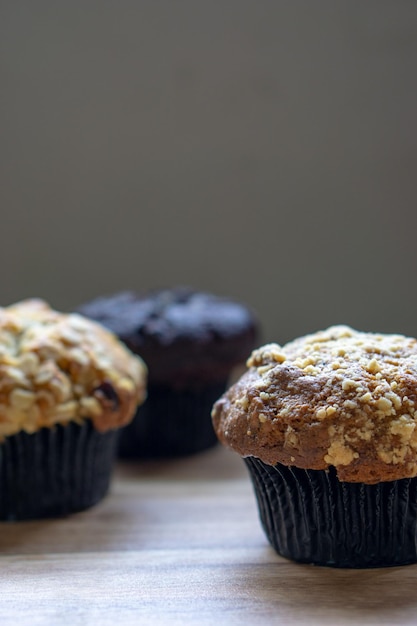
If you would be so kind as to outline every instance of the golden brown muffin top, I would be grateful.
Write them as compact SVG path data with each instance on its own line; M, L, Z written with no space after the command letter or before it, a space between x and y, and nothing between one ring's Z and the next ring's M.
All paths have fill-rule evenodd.
M243 456L254 456L271 465L278 463L308 469L324 469L334 466L341 481L373 483L417 476L417 340L399 335L388 335L360 332L345 326L335 326L291 342L282 347L277 344L268 344L253 352L247 363L248 371L216 403L212 412L214 426L220 441Z
M141 360L129 352L113 334L99 325L77 314L67 315L54 311L42 300L31 299L0 309L0 440L21 430L32 433L43 427L75 421L81 422L85 418L91 419L95 428L101 432L123 426L131 420L137 406L145 399L146 367Z

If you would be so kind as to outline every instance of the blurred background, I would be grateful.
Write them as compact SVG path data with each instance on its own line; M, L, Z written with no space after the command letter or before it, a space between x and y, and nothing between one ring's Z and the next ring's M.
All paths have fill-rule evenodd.
M9 0L0 4L0 303L4 306L24 297L41 296L57 309L68 310L93 297L126 288L139 290L182 283L244 301L257 311L263 325L265 341L285 342L292 337L336 323L347 323L364 330L391 331L417 335L416 242L417 210L417 5L414 0L320 0L61 0Z

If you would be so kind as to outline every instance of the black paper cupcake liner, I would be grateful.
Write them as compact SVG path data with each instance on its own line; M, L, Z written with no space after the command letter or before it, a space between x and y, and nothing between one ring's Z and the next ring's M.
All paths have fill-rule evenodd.
M0 445L0 520L18 520L44 518L64 515L89 508L103 498L109 487L117 442L117 431L97 432L89 419L82 424L71 423L42 429L33 434L22 432L6 438Z
M209 448L217 444L218 440L214 431L211 418L212 405L225 392L226 382L199 389L177 390L167 386L149 385L147 398L144 404L138 408L136 415L131 423L120 431L119 440L119 456L123 458L169 458L193 454Z
M262 526L270 543L280 555L299 562L343 568L364 568L398 566L417 562L417 478L399 480L371 485L339 481L333 467L328 471L300 469L281 465L271 466L253 457L244 458L254 487Z

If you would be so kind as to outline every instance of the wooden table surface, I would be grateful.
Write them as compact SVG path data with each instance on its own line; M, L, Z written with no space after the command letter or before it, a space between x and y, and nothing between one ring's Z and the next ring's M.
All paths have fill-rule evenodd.
M260 526L251 484L244 465L239 456L219 447L187 459L160 463L118 463L110 494L103 502L88 511L57 520L0 524L0 626L43 625L188 624L204 625L221 624L417 624L417 565L375 570L340 570L295 564L280 557L269 547Z

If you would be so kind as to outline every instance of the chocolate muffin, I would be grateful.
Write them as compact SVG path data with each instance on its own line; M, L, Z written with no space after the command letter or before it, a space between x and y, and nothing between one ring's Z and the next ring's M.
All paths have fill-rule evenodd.
M99 298L80 307L79 312L109 328L136 354L140 355L148 366L149 374L148 396L145 404L140 408L134 421L121 432L119 451L122 457L172 457L194 453L213 446L217 441L210 418L212 403L224 392L230 375L235 366L244 363L256 344L257 323L252 312L242 304L210 294L181 287L140 294L125 292Z
M54 311L42 300L28 300L0 310L0 520L28 519L61 515L87 508L100 500L108 490L116 447L118 429L128 423L145 396L146 369L141 360L129 352L113 334L99 325L79 315L65 315Z
M254 486L262 524L270 542L281 555L303 562L342 567L379 567L417 562L417 340L403 336L359 332L345 326L336 326L293 341L284 346L269 344L254 351L248 362L248 371L216 403L212 412L214 426L220 441L244 457Z

